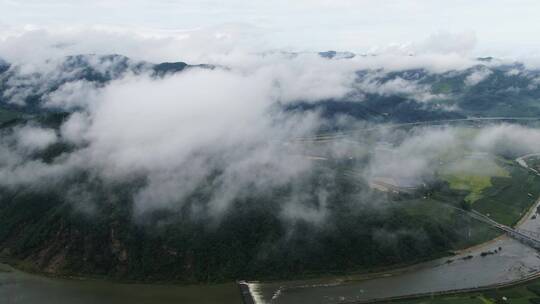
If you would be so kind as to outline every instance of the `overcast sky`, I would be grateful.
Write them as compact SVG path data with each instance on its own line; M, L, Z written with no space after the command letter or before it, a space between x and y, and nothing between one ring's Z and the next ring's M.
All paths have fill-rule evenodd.
M532 54L540 50L540 0L504 0L482 1L460 0L447 1L439 0L275 0L128 0L0 0L0 10L2 14L0 21L0 33L4 38L25 29L42 28L57 29L93 27L128 30L146 34L186 35L195 30L213 30L216 35L236 35L240 43L263 46L269 48L285 48L297 50L324 50L333 49L360 52L383 48L389 45L402 45L422 41L436 33L459 33L475 39L474 53L489 55L510 54Z

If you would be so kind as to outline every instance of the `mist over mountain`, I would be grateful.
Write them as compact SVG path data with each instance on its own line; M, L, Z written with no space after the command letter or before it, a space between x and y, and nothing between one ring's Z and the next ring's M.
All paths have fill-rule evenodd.
M429 68L375 67L365 62L377 57L368 58L347 52L328 51L317 54L301 53L277 53L261 56L255 66L222 66L216 68L245 73L276 73L275 90L284 95L276 97L276 102L289 109L320 110L323 116L345 115L364 120L400 122L476 116L534 116L538 110L534 102L539 95L540 70L531 69L519 62L509 63L491 58L479 58L462 68L444 68L440 70ZM33 111L45 109L61 111L67 109L53 102L55 97L77 87L103 87L112 81L135 76L163 77L180 72L187 68L215 69L216 65L200 64L191 65L183 62L168 62L156 64L133 60L121 55L78 55L32 64L16 64L0 63L0 77L1 102L4 107L25 111ZM312 65L306 68L310 74L304 80L306 88L292 88L285 77L291 77L300 64ZM281 70L265 71L273 61L281 62ZM311 86L320 81L321 85L310 96ZM329 71L334 74L325 75Z
M1 107L0 166L0 247L3 256L25 261L35 269L56 274L81 273L145 280L217 281L239 278L282 277L321 272L342 271L422 259L463 246L462 236L476 227L458 212L449 212L448 218L440 219L406 212L409 205L395 202L430 196L434 188L447 196L441 201L462 202L468 193L453 190L438 178L434 166L445 151L457 146L473 153L514 156L538 149L527 138L538 138L538 131L527 125L480 126L478 133L464 142L461 127L445 126L414 129L386 128L393 124L484 117L533 117L539 114L540 72L518 63L487 59L407 56L389 61L387 56L365 56L330 51L319 53L273 53L245 55L244 60L229 60L229 64L169 62L151 63L117 55L77 55L36 62L5 63L0 70L0 103ZM383 177L399 180L419 188L412 193L386 194L372 188L372 180ZM361 131L350 140L324 141L324 134Z
M161 77L179 72L187 68L214 68L209 65L201 65L191 66L183 62L166 62L158 64L153 64L142 61L135 61L120 55L76 55L57 60L48 60L38 65L24 64L16 65L10 65L6 62L0 62L0 73L2 74L0 88L2 89L1 100L5 107L10 107L25 111L37 110L43 108L44 99L56 91L60 91L68 86L87 85L98 87L102 86L113 80L121 78L130 74L137 75L145 73L153 77Z

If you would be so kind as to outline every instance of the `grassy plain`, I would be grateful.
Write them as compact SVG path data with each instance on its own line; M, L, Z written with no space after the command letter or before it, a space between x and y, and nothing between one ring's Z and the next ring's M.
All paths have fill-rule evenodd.
M507 225L515 225L519 220L533 204L540 195L540 178L515 163L513 164L505 164L504 166L512 178L500 177L493 177L491 180L493 186L482 190L482 198L478 199L473 205L473 209L489 216L500 223Z
M484 190L492 186L492 178L497 177L510 177L509 172L503 167L498 164L495 160L488 157L482 157L478 158L458 160L448 165L442 167L438 174L441 178L449 183L451 189L468 191L470 193L465 197L465 201L472 204L482 198Z

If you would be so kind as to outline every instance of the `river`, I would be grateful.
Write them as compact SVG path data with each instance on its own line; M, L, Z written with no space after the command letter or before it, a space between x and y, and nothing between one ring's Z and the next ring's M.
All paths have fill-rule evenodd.
M136 304L196 304L236 304L241 303L239 290L235 283L215 285L195 285L191 286L139 284L125 284L96 280L65 280L29 274L16 270L5 264L0 264L0 303L5 304L115 304L123 303Z

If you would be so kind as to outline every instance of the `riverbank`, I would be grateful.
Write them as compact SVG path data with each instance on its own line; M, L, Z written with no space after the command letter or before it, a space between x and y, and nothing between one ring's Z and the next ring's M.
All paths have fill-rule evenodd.
M382 299L441 293L446 291L467 290L473 288L513 283L540 272L540 258L535 250L511 238L505 237L496 242L456 256L451 259L445 258L420 264L395 274L382 274L377 278L360 281L325 281L265 283L255 283L252 289L257 291L261 300L259 303L267 303L286 304L299 303L303 300L315 304L330 304L342 302L367 302Z

